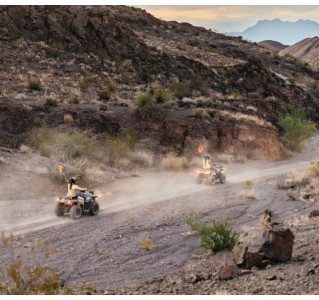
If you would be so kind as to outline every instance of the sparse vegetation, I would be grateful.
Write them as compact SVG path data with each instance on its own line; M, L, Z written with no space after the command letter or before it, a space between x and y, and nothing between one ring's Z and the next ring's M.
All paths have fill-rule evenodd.
M153 243L151 239L150 238L146 238L144 239L140 242L141 248L142 248L146 250L151 250L153 247Z
M87 90L91 84L92 84L93 80L92 76L85 76L81 78L79 82L79 86L82 92L83 91L87 91Z
M175 154L170 152L162 159L162 168L169 171L180 171L185 169L188 167L187 160L185 157L180 157Z
M72 115L70 114L65 114L63 118L64 122L64 123L69 124L74 122L74 119Z
M214 252L219 251L224 249L231 250L235 245L237 241L239 236L237 232L233 230L232 226L228 220L217 220L211 225L200 222L196 222L189 218L188 217L186 223L191 226L192 230L194 230L198 232L201 238L201 247L208 249Z
M287 148L292 151L301 151L303 148L305 139L311 136L314 132L316 128L314 123L307 119L305 113L303 109L292 106L290 106L290 114L283 117L279 119L279 125L285 130L284 137L284 142Z
M48 107L54 107L58 106L58 101L56 99L52 98L47 98L45 102L45 106Z
M5 251L6 251L12 256L9 264L0 266L0 294L7 295L35 295L42 294L46 295L69 294L73 293L71 289L65 284L62 285L61 279L58 273L52 269L46 266L43 262L46 259L52 254L52 250L45 244L39 240L35 241L27 251L27 259L25 259L19 255L17 255L16 249L13 243L14 239L13 235L7 237L3 231L0 238Z
M253 182L250 180L246 180L245 183L245 188L250 189L254 188L253 187Z
M144 168L152 166L153 162L153 158L151 154L147 152L141 151L136 151L138 152L133 152L130 156L130 160L135 166L144 167Z
M80 102L80 96L77 94L72 94L70 95L68 100L69 104L79 104Z
M32 78L34 79L30 79L28 83L28 88L33 91L41 91L42 89L42 85L40 79L36 78Z
M103 89L99 91L98 90L98 95L100 100L107 101L109 100L111 96L111 91L110 93L109 89L105 88Z

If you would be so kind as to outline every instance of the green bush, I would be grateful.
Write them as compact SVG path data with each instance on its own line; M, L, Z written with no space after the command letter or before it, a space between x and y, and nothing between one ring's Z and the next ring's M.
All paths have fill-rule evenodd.
M139 94L135 102L135 103L138 108L145 107L153 103L153 95L151 91L149 89L149 91Z
M253 182L250 180L246 180L245 182L245 186L247 189L251 189L253 186Z
M230 250L234 247L239 237L238 233L233 230L231 225L228 220L219 220L215 221L213 225L209 225L204 223L192 221L191 219L187 219L187 224L191 226L192 230L194 230L198 232L201 238L201 247L208 249L214 252L225 249Z
M307 119L305 113L303 109L292 106L289 106L290 113L284 117L280 118L279 124L284 130L284 142L287 148L293 151L301 151L304 145L305 139L311 136L315 132L316 128L314 123Z

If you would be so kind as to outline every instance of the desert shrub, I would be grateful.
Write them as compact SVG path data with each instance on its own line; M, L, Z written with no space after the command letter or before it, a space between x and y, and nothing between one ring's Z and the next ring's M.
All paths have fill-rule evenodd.
M39 150L41 154L45 153L44 157L45 156L50 156L54 155L62 159L67 162L72 162L72 160L81 157L86 156L90 156L91 151L94 147L96 143L96 138L87 136L87 132L83 132L75 130L71 131L63 132L59 132L49 128L44 127L33 131L31 138L31 143Z
M290 114L283 117L279 119L279 124L284 130L284 142L286 146L289 150L296 151L301 151L304 145L305 139L311 136L314 132L316 128L314 123L306 118L304 110L290 105Z
M201 247L208 249L214 252L219 251L224 249L231 250L235 245L237 241L239 236L237 232L233 230L232 226L228 220L217 220L211 225L199 222L194 221L189 218L186 223L191 226L192 230L194 230L198 232L201 238Z
M102 111L107 111L108 109L108 108L107 104L103 103L101 105L100 103L99 109Z
M142 93L138 95L135 101L135 105L139 108L145 107L153 103L153 95L151 91L149 89L149 91Z
M194 110L194 115L196 118L201 119L203 118L205 114L205 110L202 108L197 108L195 109Z
M319 174L319 161L315 161L311 162L309 167L308 167L306 171L309 175L311 177L317 177Z
M0 156L0 165L6 163L6 162L5 158L4 158Z
M65 124L66 123L67 124L75 122L74 121L74 119L72 115L70 114L65 114L63 118Z
M151 250L153 247L153 243L151 239L150 238L147 238L143 239L140 243L141 247L146 250Z
M72 94L70 95L68 100L69 104L79 104L80 102L80 96L77 94Z
M45 102L45 106L48 107L54 107L58 106L58 103L56 99L52 98L47 98Z
M42 87L40 79L36 78L32 78L34 79L30 79L28 83L28 88L31 90L37 91L41 91L42 89Z
M44 262L52 253L52 249L49 248L47 244L43 243L39 240L32 243L31 247L25 250L27 259L24 259L22 255L18 255L13 243L14 238L12 234L9 238L3 232L1 235L2 250L7 252L11 257L8 264L0 266L0 294L7 295L46 295L69 294L73 293L71 289L65 284L62 288L62 282L58 273L49 267L45 266Z
M153 158L151 154L147 152L141 151L136 151L138 152L133 152L130 159L133 164L140 167L148 167L152 166L153 162Z
M161 104L168 102L171 98L171 93L169 89L167 88L163 88L165 89L157 89L154 94L155 99L156 103Z
M246 180L245 183L245 188L250 189L253 187L253 182L250 180Z
M104 101L108 101L110 99L111 95L111 93L109 89L107 88L105 88L99 91L98 92L99 99Z
M82 91L86 91L92 83L93 82L93 78L90 76L85 76L81 78L79 82L79 86Z
M162 160L161 164L163 169L173 171L180 171L185 169L188 167L187 160L185 157L179 157L173 153L168 153Z

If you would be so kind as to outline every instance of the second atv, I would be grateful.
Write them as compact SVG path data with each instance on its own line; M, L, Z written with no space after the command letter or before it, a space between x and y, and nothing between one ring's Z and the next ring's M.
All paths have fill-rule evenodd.
M205 183L207 185L214 185L218 183L223 184L226 182L226 177L224 173L224 168L221 166L214 165L216 166L211 167L208 169L201 169L197 170L197 174L196 181L197 184Z
M97 201L98 197L93 191L89 191L78 195L75 197L62 197L56 198L55 214L59 217L64 216L64 214L69 213L72 219L79 219L83 213L89 213L92 217L98 214L100 210L99 204Z

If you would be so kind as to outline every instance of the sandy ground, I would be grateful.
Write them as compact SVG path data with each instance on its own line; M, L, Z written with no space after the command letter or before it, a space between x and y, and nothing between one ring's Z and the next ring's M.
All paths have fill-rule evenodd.
M34 154L0 153L7 163L3 164L0 179L1 192L0 199L0 231L13 232L15 236L15 243L21 250L21 254L34 239L40 239L48 243L55 251L44 263L57 270L66 281L75 286L82 282L89 282L104 290L138 284L172 274L203 253L199 245L199 236L190 233L190 227L185 223L188 217L210 222L218 218L229 218L239 232L243 232L256 225L257 219L264 209L271 209L287 220L307 214L315 208L315 204L296 201L288 203L285 191L276 189L276 182L288 172L305 169L311 161L318 159L319 134L310 139L305 151L286 160L277 162L253 161L242 164L225 164L227 180L225 185L208 186L195 184L195 169L184 172L139 172L139 177L129 177L104 186L97 187L96 191L100 196L101 213L96 217L84 216L77 221L71 220L69 216L58 218L53 214L54 204L53 197L63 194L66 187L50 184L48 173L51 167L48 160ZM253 181L258 200L241 199L238 194L244 189L245 180ZM154 246L149 252L141 247L140 242L146 238L150 238ZM0 264L5 264L11 255L5 251L0 251Z

